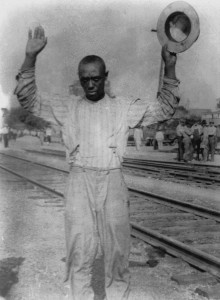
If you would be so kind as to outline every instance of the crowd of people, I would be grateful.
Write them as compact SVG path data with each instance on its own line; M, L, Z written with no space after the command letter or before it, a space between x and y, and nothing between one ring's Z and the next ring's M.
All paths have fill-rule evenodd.
M178 140L178 160L186 162L192 161L194 158L194 154L196 154L195 159L199 161L201 160L205 161L205 162L209 160L214 161L215 148L217 143L216 128L213 121L210 121L209 124L204 120L200 122L196 121L191 127L191 123L187 120L181 119L176 129L177 136Z
M16 141L17 137L21 136L21 131L14 128L11 128L6 125L5 125L1 128L0 133L0 140L3 141L5 149L6 148L9 146L9 140L11 140Z
M220 140L220 126L217 128L212 120L208 123L205 120L201 121L195 121L193 124L192 121L181 118L179 124L176 129L176 137L173 139L168 139L168 142L172 142L178 139L178 161L182 161L187 162L194 160L207 162L209 160L213 162L214 160L215 151L217 144ZM165 138L165 134L160 126L152 138L148 137L144 139L143 134L143 128L138 128L134 130L134 140L137 152L141 150L141 146L145 145L154 147L154 150L163 150Z

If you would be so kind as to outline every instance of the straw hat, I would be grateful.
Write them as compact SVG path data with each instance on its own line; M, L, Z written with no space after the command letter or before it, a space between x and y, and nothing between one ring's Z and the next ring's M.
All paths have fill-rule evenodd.
M168 45L168 51L175 53L179 53L184 51L188 49L197 39L200 33L199 18L196 12L193 7L186 2L182 1L176 1L167 6L162 12L158 20L157 27L157 34L159 41L162 46L166 44Z

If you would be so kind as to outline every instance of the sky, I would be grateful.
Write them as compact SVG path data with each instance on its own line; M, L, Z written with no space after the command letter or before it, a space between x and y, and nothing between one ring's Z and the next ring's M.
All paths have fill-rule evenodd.
M37 81L39 91L46 92L51 95L55 93L60 95L68 93L68 86L77 79L77 67L79 62L85 55L94 54L101 56L106 63L113 92L118 95L127 95L135 98L147 96L154 99L157 91L159 76L161 46L155 33L150 30L156 28L158 19L164 8L173 1L163 0L39 0L0 0L1 7L0 22L0 107L8 107L17 105L17 101L13 96L13 91L16 83L15 76L24 59L28 28L32 29L39 24L45 28L48 44L37 60ZM217 14L220 10L220 0L187 0L189 4L193 6L199 16L200 24L200 35L197 41L185 52L178 54L176 70L177 76L181 82L180 86L181 104L185 104L189 98L191 108L206 108L215 109L216 99L220 97L220 66L219 62L220 56L220 22Z

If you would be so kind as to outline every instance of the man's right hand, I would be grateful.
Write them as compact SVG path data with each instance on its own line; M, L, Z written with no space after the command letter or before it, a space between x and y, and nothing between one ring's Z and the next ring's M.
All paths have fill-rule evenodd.
M29 69L34 67L36 62L37 55L43 50L47 43L47 39L45 36L44 30L42 26L39 26L34 29L34 35L32 38L32 30L29 30L28 37L28 41L26 47L26 54L25 59L21 67L21 71Z
M37 55L43 50L47 43L47 39L45 36L44 28L41 26L37 26L34 30L34 34L32 38L32 30L29 30L28 35L28 40L26 48L26 55L27 57L36 59Z

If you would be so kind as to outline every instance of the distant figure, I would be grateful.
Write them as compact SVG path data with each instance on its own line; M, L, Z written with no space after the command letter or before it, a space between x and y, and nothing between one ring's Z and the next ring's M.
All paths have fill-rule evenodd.
M143 132L142 128L135 128L134 131L134 138L137 152L138 151L140 151L140 149L142 142L143 136Z
M18 133L17 129L12 129L13 134L13 138L15 142L16 141L18 134Z
M220 125L218 125L216 129L216 146L220 141Z
M17 133L17 137L22 137L23 135L23 131L22 130L18 130Z
M9 127L8 130L8 140L12 140L13 138L13 129Z
M47 127L46 130L46 136L47 144L50 144L51 142L52 129L49 127Z
M148 136L147 138L146 136L146 146L153 146L153 139L152 138Z
M205 120L203 120L202 123L202 128L201 145L200 145L202 152L202 157L204 162L206 162L208 157L208 126Z
M192 160L193 158L193 152L192 139L193 137L191 127L189 122L186 122L186 125L183 134L184 153L183 156L184 162L187 162Z
M26 129L25 128L23 132L24 136L29 135L29 131Z
M4 143L4 147L7 148L8 147L9 135L9 129L7 125L6 125L2 128L2 132L1 130L2 134Z
M60 131L60 141L63 146L64 144L64 143L62 131Z
M37 136L37 132L34 130L33 129L30 133L30 135L36 137Z
M17 137L17 130L14 128L10 128L9 131L9 140L11 140L13 145L15 144Z
M210 121L208 129L208 146L209 150L208 154L210 151L211 156L211 160L212 162L214 161L214 157L216 144L216 127L214 126L214 122L212 121Z
M158 146L158 150L162 150L163 148L164 135L162 129L159 128L157 132L156 131L155 139L157 140Z
M196 158L199 162L200 158L199 159L200 151L201 138L202 132L202 127L199 123L197 120L191 128L193 137L192 142L194 153L196 150Z
M179 124L176 129L177 136L178 140L178 161L183 161L184 147L183 139L183 135L185 130L185 119L181 118L183 119L180 119Z
M41 145L45 144L44 143L44 139L45 135L44 134L44 130L40 130L39 133L39 137Z

